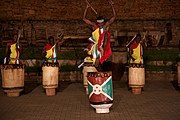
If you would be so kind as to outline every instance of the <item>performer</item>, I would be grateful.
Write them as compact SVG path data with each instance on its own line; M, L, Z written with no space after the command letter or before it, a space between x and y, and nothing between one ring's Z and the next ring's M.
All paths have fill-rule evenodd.
M112 53L110 43L110 33L108 30L110 24L115 20L116 14L114 9L113 2L109 0L109 2L111 5L113 12L113 16L110 20L106 21L105 20L105 19L101 17L97 17L97 21L95 22L91 22L90 20L86 19L86 14L89 7L97 14L97 13L92 7L87 0L87 6L84 12L83 20L89 25L91 25L93 29L92 35L89 39L90 42L91 40L91 44L89 46L88 53L91 57L94 64L89 67L84 66L83 72L84 76L87 76L87 80L87 84L84 84L84 86L87 85L87 91L86 89L89 99L90 105L94 108L96 109L96 113L109 113L109 109L113 104L113 92L112 81L111 68L109 71L109 65L106 66L107 61L110 57ZM84 83L86 83L84 79ZM96 66L96 69L92 69L95 68ZM107 71L105 72L102 71Z
M58 36L58 39L55 44L55 41L53 36L51 36L49 37L47 42L45 46L44 47L43 53L45 54L45 63L57 63L57 59L56 44L60 43L58 44L61 44L65 41L61 40L63 39L63 34L62 34Z
M2 65L1 65L2 83L2 87L5 93L6 91L7 95L7 96L11 97L15 97L19 96L21 91L23 90L24 86L24 68L24 64L21 64L19 58L20 50L19 43L19 39L21 34L21 30L19 30L18 33L18 35L15 35L13 39L7 44L6 51L6 56L4 60L4 64Z
M132 89L132 93L135 94L141 94L141 92L145 84L145 70L143 62L143 48L144 44L142 40L141 41L141 36L140 34L136 34L133 38L126 46L127 48L128 46L129 56L130 56L129 59L129 63L128 78L129 90Z
M93 22L87 19L86 16L88 8L91 7L91 9L93 9L96 14L98 14L97 13L88 2L86 9L85 8L83 19L86 24L91 25L94 31L92 33L92 37L89 38L89 39L92 43L92 45L89 51L88 50L88 54L92 56L92 60L94 65L97 66L101 65L110 57L112 53L110 45L110 32L108 30L110 24L114 22L116 15L114 7L114 3L111 1L109 1L110 4L112 8L113 12L113 16L109 21L105 21L105 19L101 17L102 16L97 17L97 21L95 22Z
M143 47L141 39L141 35L140 34L136 34L138 35L135 35L133 39L125 46L128 47L129 51L130 58L129 63L131 64L135 63L133 64L143 64Z
M15 38L14 38L11 40L10 41L7 45L6 48L6 57L4 59L4 64L19 64L19 58L20 52L19 39L21 34L21 30L19 30L17 39Z

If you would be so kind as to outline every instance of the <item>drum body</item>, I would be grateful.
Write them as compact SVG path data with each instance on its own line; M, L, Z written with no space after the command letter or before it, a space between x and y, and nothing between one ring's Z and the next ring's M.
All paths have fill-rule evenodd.
M88 81L87 76L88 72L97 72L96 68L93 66L84 66L83 69L82 73L83 71L83 84L86 94L88 94Z
M109 113L109 109L113 104L113 92L112 77L112 73L106 72L89 72L87 78L88 76L88 91L89 101L91 106L96 109L96 113Z
M58 86L58 79L59 67L57 66L47 65L49 66L45 65L42 67L43 74L42 79L43 89L44 87L46 91L46 95L49 96L51 96L56 94L56 89Z
M129 80L129 87L133 88L132 89L132 93L137 94L141 94L141 89L144 87L145 83L145 70L143 65L138 65L134 64L136 65L131 65L129 68L129 72L128 76Z
M2 83L2 87L5 93L6 91L7 95L7 96L11 97L15 97L19 96L21 91L23 90L24 86L24 65L20 64L8 64L6 65L2 65L1 67Z

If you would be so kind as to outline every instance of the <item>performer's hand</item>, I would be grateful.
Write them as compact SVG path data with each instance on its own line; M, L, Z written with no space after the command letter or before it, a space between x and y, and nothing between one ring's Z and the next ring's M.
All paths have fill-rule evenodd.
M87 4L86 8L89 8L90 6L90 4Z

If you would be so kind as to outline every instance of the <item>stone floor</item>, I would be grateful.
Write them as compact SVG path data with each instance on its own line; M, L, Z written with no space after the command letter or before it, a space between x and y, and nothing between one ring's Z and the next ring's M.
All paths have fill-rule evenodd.
M158 80L157 81L155 77L152 81L147 81L143 91L141 95L135 95L130 92L127 87L125 80L115 81L113 82L113 86L114 100L113 105L110 109L110 114L97 114L93 108L89 105L88 98L83 89L83 86L81 82L60 82L59 87L55 96L50 97L46 96L43 89L41 85L34 82L26 82L24 91L20 97L7 97L3 91L1 87L0 92L0 120L180 120L180 91L175 89L170 81L166 78L168 80Z

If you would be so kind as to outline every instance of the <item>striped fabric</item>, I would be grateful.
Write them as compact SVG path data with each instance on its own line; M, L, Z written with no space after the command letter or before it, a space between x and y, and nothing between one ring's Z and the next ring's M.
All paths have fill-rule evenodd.
M57 62L57 56L55 46L57 45L52 46L49 50L46 50L46 56L45 57L47 58L48 62L52 62L50 63L55 62Z
M10 52L11 50L10 57L9 64L19 64L19 52L18 48L17 43L13 43L15 44L11 44L10 47Z
M110 34L109 32L104 30L106 28L101 27L103 28L99 28L99 26L94 32L93 30L92 37L89 38L90 41L94 43L91 48L89 52L91 56L92 54L93 58L94 64L96 60L98 58L100 58L100 62L101 64L109 58L112 53L111 51L110 42ZM103 49L102 47L104 42L105 36L106 33L108 35L106 47L105 45Z

